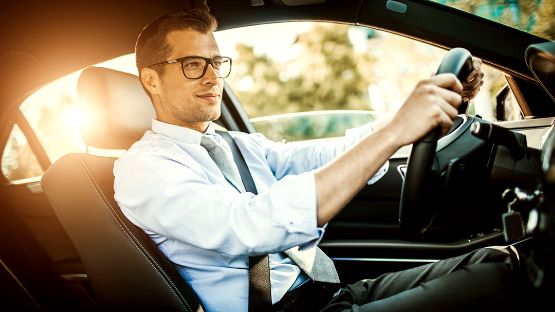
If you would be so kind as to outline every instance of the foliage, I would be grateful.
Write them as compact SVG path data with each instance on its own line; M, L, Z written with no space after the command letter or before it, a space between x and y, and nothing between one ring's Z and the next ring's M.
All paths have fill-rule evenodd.
M464 0L435 0L441 3L484 17L524 31L529 32L546 39L555 40L555 19L552 17L555 16L555 0L476 0L472 1Z
M537 22L534 29L534 32L541 36L548 39L555 40L555 0L542 0L541 4L536 12L536 20Z
M246 83L248 88L235 87L235 91L251 117L270 115L278 111L282 113L289 113L303 111L325 110L332 107L336 109L368 109L367 87L371 81L367 76L363 74L361 69L373 62L368 55L358 55L354 53L352 45L348 38L348 26L336 24L317 24L311 32L298 35L295 45L301 53L294 61L281 63L274 60L265 55L256 55L253 47L242 44L237 44L238 57L230 83L236 87Z

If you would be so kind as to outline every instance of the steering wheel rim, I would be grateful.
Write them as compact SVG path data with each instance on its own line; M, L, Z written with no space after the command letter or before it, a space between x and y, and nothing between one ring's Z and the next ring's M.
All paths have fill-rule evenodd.
M399 223L401 234L405 239L412 240L417 240L422 238L429 228L436 213L436 212L428 200L432 197L434 173L432 169L436 156L437 143L440 136L441 129L438 127L430 132L420 140L414 143L409 157L407 161L407 168L402 187L399 210ZM460 81L464 81L472 70L472 56L469 51L463 48L453 48L447 54L442 61L438 69L436 74L447 73L454 73Z

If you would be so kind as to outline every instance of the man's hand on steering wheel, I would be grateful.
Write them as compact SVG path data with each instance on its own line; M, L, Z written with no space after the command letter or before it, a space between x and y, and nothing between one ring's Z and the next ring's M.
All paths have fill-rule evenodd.
M419 82L387 126L394 132L400 146L408 145L421 138L439 125L444 132L448 131L452 124L452 120L457 116L457 109L462 100L461 95L463 87L454 74L440 74Z
M423 237L431 226L437 212L437 207L429 203L433 193L435 177L433 166L436 155L438 139L449 131L457 114L465 114L468 107L468 100L474 97L478 92L482 84L481 60L472 57L469 51L463 48L457 47L450 50L443 59L437 70L436 75L429 79L420 82L409 97L396 117L401 117L396 123L409 123L397 127L406 131L404 138L410 140L403 143L413 143L411 153L407 161L406 171L401 192L401 197L399 209L399 221L401 233L406 239L419 239ZM413 105L421 105L423 110L419 111Z
M473 68L465 82L464 80L462 83L463 89L461 95L463 97L463 101L467 100L468 101L474 98L478 93L480 89L484 82L483 78L484 74L482 70L482 61L478 58L472 57Z

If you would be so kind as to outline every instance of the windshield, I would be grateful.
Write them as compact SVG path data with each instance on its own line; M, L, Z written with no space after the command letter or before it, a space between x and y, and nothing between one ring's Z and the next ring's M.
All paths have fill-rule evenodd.
M555 0L432 0L435 2L449 6L505 25L514 28L524 31L549 40L555 40Z

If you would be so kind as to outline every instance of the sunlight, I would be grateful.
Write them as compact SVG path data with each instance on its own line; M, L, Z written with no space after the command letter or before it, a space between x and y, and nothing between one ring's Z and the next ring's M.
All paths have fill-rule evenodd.
M51 162L54 162L66 153L86 152L86 147L81 134L81 128L87 125L87 114L79 108L77 96L77 86L81 69L49 83L36 91L24 100L20 107L21 111L37 134L49 157ZM99 63L92 66L105 67L137 75L133 53ZM17 169L17 163L7 168L3 168L4 174L9 176L10 172ZM34 176L37 172L25 173L23 177Z
M82 112L76 106L72 106L74 107L67 109L64 113L64 118L67 126L72 130L69 131L74 132L78 132L80 128L83 123L85 118Z

